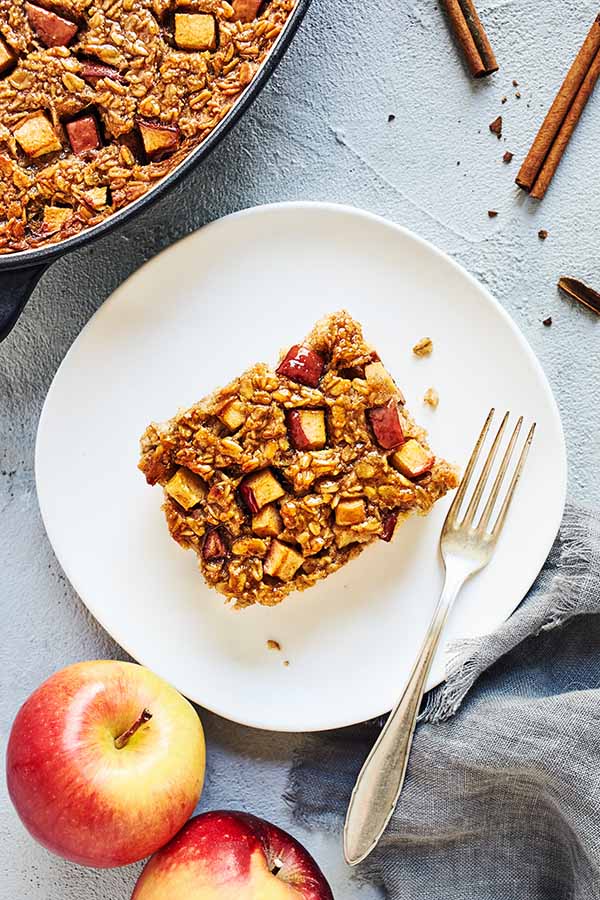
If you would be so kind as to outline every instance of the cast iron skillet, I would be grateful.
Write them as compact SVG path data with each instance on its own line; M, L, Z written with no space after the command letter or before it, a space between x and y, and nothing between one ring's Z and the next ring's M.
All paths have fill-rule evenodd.
M312 0L296 0L296 4L273 48L250 84L229 112L201 144L194 150L171 172L140 198L113 214L106 220L76 235L46 247L25 251L0 255L0 342L6 338L16 323L23 309L40 278L53 261L67 253L108 233L155 202L207 156L242 115L264 86L282 57Z

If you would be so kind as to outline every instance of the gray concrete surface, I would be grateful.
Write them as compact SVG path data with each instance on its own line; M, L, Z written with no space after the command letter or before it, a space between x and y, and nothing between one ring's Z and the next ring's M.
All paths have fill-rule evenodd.
M514 318L538 354L556 394L566 430L570 459L570 497L590 505L599 505L600 320L560 298L554 286L559 273L574 274L600 285L598 256L600 93L592 99L544 203L533 207L512 184L517 167L565 71L598 9L592 0L478 0L501 65L501 72L484 83L468 79L436 0L383 0L377 5L351 0L313 0L313 7L278 72L251 111L202 168L152 210L117 233L56 263L38 287L15 334L0 349L0 566L3 630L1 715L4 740L20 702L52 671L78 659L124 655L88 614L62 574L46 538L37 507L33 467L36 424L48 385L64 354L85 323L117 285L157 252L206 222L243 207L283 199L320 199L354 204L386 216L436 243L487 285ZM241 806L288 826L314 851L330 878L338 900L367 900L379 896L376 886L363 885L342 866L338 837L294 828L282 797L290 760L302 737L261 734L204 714L211 756L203 807ZM3 795L0 897L12 900L127 900L136 869L102 872L79 869L50 856L27 836ZM504 138L499 142L487 127L500 111L504 117ZM507 148L516 154L512 165L501 162ZM544 243L536 236L540 227L550 232ZM541 321L551 314L554 324L546 329ZM498 210L498 218L488 219L488 209Z

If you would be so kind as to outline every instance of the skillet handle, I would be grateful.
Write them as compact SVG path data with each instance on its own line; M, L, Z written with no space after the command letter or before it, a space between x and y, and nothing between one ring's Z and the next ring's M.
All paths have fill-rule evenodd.
M25 268L0 271L0 342L4 340L12 330L39 280L48 267L49 263L45 263Z

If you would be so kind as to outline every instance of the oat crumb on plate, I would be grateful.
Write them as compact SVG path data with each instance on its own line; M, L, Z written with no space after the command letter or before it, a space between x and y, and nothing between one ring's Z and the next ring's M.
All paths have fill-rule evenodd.
M433 348L433 343L430 337L425 337L420 340L413 346L412 351L416 356L423 357L431 355Z
M281 651L281 644L276 640L272 639L268 639L266 643L269 650Z
M432 407L436 409L439 404L439 396L438 391L431 387L426 390L423 399L424 403Z

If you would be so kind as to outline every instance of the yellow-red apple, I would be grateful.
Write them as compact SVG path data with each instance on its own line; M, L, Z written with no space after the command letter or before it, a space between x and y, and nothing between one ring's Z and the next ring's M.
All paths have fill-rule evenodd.
M288 833L270 823L248 814L234 811L207 812L190 820L178 835L148 862L139 879L131 900L333 900L333 894L322 872L308 851Z
M80 864L98 867L126 865L150 855L173 837L192 814L202 789L205 765L205 744L201 723L193 708L174 688L146 668L131 663L115 661L96 661L74 664L54 674L33 693L18 712L10 734L7 752L7 779L10 798L30 834L51 851Z

